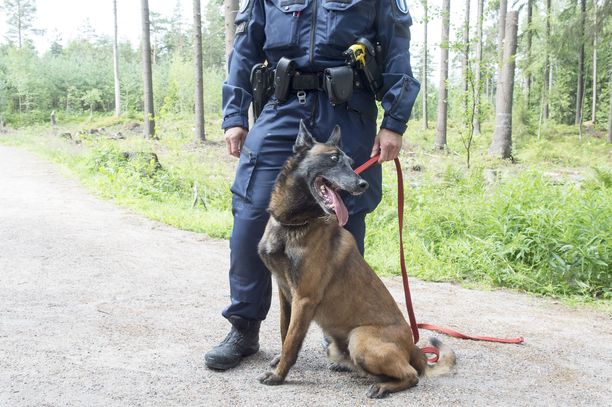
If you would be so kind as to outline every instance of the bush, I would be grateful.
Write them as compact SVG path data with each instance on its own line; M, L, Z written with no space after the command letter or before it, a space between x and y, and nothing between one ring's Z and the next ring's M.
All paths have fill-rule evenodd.
M605 181L591 180L583 188L573 185L554 185L537 172L527 172L506 182L490 187L485 184L479 173L458 177L458 172L446 171L447 182L434 184L409 192L407 196L407 251L411 269L417 276L456 281L480 282L549 295L576 295L608 299L612 297L612 274L610 268L610 243L612 239L609 222L612 217L612 202L607 175L597 176ZM368 259L378 268L386 272L397 273L397 243L389 245L389 237L398 235L393 210L380 208L369 218L368 247ZM384 208L393 208L396 204L388 201L395 199L394 185L388 184Z

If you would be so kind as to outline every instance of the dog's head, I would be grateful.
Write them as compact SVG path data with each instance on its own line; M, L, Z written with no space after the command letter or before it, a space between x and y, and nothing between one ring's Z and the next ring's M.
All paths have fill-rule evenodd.
M294 147L294 152L302 157L295 169L295 174L305 181L312 195L320 207L328 214L336 214L341 225L345 224L348 218L348 211L339 195L339 191L345 191L353 195L358 195L364 192L368 187L368 183L352 170L353 160L340 149L341 139L341 131L339 125L334 128L327 142L323 143L317 143L306 127L303 121L301 121L298 135Z

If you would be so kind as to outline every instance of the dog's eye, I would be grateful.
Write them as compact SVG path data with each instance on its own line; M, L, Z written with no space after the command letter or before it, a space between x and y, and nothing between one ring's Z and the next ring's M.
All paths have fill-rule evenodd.
M337 162L339 161L339 155L337 154L332 154L330 158L331 158L332 161Z

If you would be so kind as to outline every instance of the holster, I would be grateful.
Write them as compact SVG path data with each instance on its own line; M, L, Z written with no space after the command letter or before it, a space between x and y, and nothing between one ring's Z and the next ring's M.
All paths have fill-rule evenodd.
M274 92L273 83L273 72L267 65L259 63L252 67L250 79L253 91L253 98L252 102L253 108L253 113L255 120L260 115L264 107L273 93Z
M327 68L324 72L324 89L332 105L338 105L347 102L351 97L353 93L354 81L354 72L352 67L348 66L339 66L341 67Z
M296 62L283 56L279 61L275 70L274 81L274 97L281 103L287 102L288 98L292 79L295 74L296 66Z

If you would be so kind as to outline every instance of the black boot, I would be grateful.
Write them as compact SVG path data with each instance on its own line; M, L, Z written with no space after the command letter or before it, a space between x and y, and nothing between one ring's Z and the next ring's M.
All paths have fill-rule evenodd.
M228 318L232 326L230 332L222 342L205 354L205 363L208 368L219 370L226 370L237 366L244 357L254 354L259 350L259 332L261 321L247 320L237 316L232 316Z

